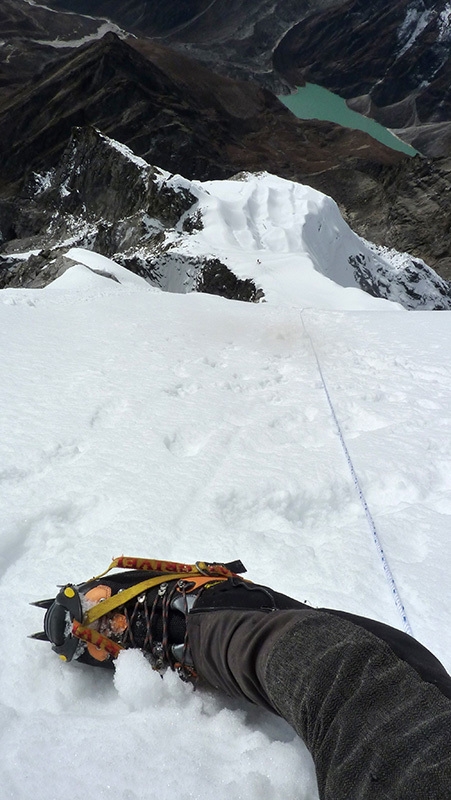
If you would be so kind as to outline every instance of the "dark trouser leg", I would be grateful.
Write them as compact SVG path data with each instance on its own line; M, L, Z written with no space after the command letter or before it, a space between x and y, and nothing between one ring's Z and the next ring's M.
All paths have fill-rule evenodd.
M348 621L315 610L260 612L223 610L189 615L188 626L194 662L199 673L211 684L234 696L243 696L278 713L289 722L305 742L315 762L320 796L323 800L445 800L451 797L451 702L433 686L425 682L380 639Z

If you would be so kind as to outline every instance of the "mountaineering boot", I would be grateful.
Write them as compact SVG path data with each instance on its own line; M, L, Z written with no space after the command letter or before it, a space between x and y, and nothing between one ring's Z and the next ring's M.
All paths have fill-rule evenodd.
M237 573L245 571L240 561L224 565L199 563L195 566L123 557L115 561L112 566L126 567L132 564L145 565L146 569L133 569L105 577L106 573L78 586L69 584L63 587L55 599L38 602L37 606L46 609L44 630L33 637L50 642L63 660L76 659L84 663L111 668L122 649L132 647L141 648L156 671L163 672L169 667L188 679L195 678L195 663L190 652L190 626L186 622L199 615L205 617L215 611L261 611L265 613L286 610L314 610L310 606L262 585L244 579ZM447 697L451 699L451 678L439 660L414 638L381 622L334 609L315 609L320 613L346 620L370 633L387 644L396 656L412 666L423 680L436 686Z
M177 671L182 679L191 680L196 676L190 659L186 630L186 618L203 592L245 570L240 561L223 564L201 562L191 565L145 559L120 557L101 575L79 585L69 584L63 586L55 598L34 603L38 607L45 609L44 630L31 638L52 642L53 650L65 661L77 660L83 663L110 668L114 666L114 660L124 648L140 648L155 669L162 673L168 668ZM142 567L104 577L113 567L125 568L136 565Z
M160 672L184 664L187 655L186 630L185 620L201 588L192 590L187 596L185 583L179 579L173 580L163 573L134 570L106 578L90 581L77 586L71 585L64 587L53 601L44 601L35 605L46 607L43 632L33 637L50 641L58 655L65 661L75 660L89 665L110 668L114 666L114 658L122 649L137 648L142 650L154 668ZM85 616L93 608L104 604L111 598L116 598L115 608L100 615L89 625L89 635L80 639L76 634ZM124 591L153 578L162 578L159 583L122 604L120 598Z

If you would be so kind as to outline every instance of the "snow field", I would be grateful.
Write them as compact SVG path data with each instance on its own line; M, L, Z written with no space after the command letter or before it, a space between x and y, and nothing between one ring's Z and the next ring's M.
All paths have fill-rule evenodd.
M304 330L299 308L239 303L205 295L175 295L159 292L110 262L79 251L72 256L115 274L120 284L78 265L45 290L5 290L0 293L0 350L2 362L0 433L1 449L0 624L2 632L0 703L2 761L0 771L3 797L18 800L60 800L61 796L143 800L156 796L169 800L181 794L199 800L213 795L220 800L315 800L317 793L311 757L288 726L270 714L205 689L194 691L171 674L162 681L136 651L120 655L115 676L74 664L62 665L48 645L25 638L42 627L42 612L27 603L56 594L56 584L82 581L101 571L119 554L192 561L242 559L251 578L319 606L339 607L402 627L329 411L309 338L314 342L339 421L415 634L451 669L450 631L451 396L450 313L303 310Z

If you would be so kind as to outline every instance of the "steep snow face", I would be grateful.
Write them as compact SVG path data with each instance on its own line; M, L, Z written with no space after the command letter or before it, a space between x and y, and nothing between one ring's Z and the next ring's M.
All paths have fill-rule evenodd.
M235 180L204 182L181 182L182 186L198 196L198 208L202 221L202 229L187 236L175 236L171 249L172 253L216 257L241 278L251 278L267 300L309 306L332 307L338 295L331 290L330 281L348 289L366 289L368 306L373 308L374 300L370 295L396 302L407 308L447 307L451 302L448 285L423 263L406 255L375 246L355 234L344 221L334 200L312 188L265 173L239 175ZM348 304L342 294L345 308L353 308L352 292L347 291ZM168 178L169 186L180 185L180 177ZM316 286L316 296L306 291L306 285Z
M47 288L0 291L0 439L1 443L0 540L0 698L1 740L0 781L4 798L44 800L104 798L173 800L180 795L200 800L229 800L317 799L312 761L289 727L272 715L207 690L194 691L170 674L162 681L136 651L121 655L115 676L60 661L47 644L26 639L42 627L42 613L28 602L56 594L58 584L91 578L120 553L185 561L243 559L251 580L263 582L314 605L341 608L401 627L401 621L329 410L312 347L313 342L351 456L414 632L451 669L450 521L451 504L451 313L391 313L392 304L352 312L315 310L303 311L286 305L237 303L208 295L166 293L93 252L72 249L69 254L73 267ZM343 289L331 282L339 306Z
M333 200L309 187L263 173L258 175L246 174L234 181L216 181L196 184L203 228L173 246L176 251L217 257L241 278L252 278L268 300L291 302L295 305L309 305L316 302L305 291L305 283L314 282L326 305L330 281L347 288L358 286L349 258L361 249L368 250L345 224ZM373 303L373 298L368 297L369 306Z

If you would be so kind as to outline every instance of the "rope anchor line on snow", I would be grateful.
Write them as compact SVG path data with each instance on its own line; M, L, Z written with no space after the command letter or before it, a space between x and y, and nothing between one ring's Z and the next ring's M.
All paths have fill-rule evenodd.
M385 575L393 598L396 606L402 618L404 631L413 636L412 629L405 608L403 604L393 575L384 552L377 530L374 520L371 513L344 438L342 430L334 408L321 366L318 355L311 336L307 328L301 311L300 315L302 324L306 335L309 340L317 365L322 384L331 413L336 427L341 445L358 494L375 544L382 562Z

